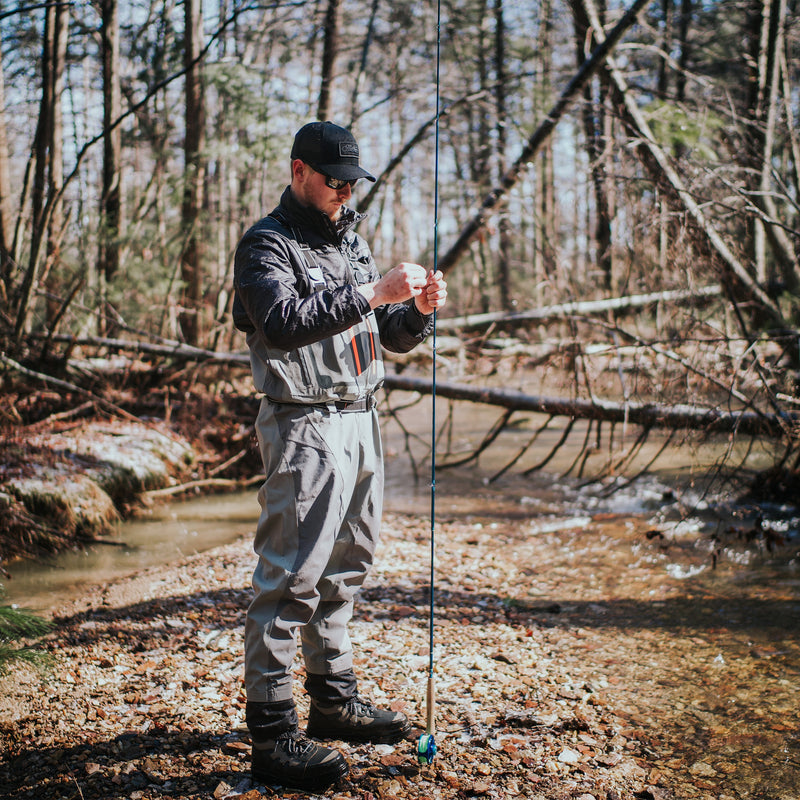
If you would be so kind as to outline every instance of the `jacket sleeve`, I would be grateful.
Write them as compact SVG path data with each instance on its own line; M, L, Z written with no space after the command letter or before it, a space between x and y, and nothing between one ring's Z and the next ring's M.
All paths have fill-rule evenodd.
M381 344L390 352L403 353L410 351L424 340L429 334L433 327L433 315L423 315L417 309L413 301L407 303L387 305L375 310L379 328Z
M347 329L361 320L370 310L368 301L351 285L314 291L303 264L299 262L299 256L284 237L264 225L262 221L249 230L238 245L234 261L234 286L236 294L233 311L236 327L249 333L258 331L269 346L288 351L322 340Z

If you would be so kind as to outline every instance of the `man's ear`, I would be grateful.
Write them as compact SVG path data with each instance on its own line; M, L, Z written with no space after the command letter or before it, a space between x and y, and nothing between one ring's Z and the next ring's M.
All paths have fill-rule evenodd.
M308 167L301 159L295 159L291 162L292 176L293 180L298 179L301 183L305 178Z

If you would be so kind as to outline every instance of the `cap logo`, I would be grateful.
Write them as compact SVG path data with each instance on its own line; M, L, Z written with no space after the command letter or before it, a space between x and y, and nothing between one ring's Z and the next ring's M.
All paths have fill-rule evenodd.
M343 141L339 143L339 153L340 157L354 157L358 160L359 154L359 149L357 143Z

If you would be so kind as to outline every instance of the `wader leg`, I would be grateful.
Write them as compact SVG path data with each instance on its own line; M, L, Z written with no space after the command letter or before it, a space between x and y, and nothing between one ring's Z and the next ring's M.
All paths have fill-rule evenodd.
M248 701L272 703L292 699L292 665L296 652L296 630L303 630L303 646L310 659L309 671L325 674L342 672L352 668L352 655L346 627L352 613L352 600L372 562L377 532L372 520L379 520L381 508L382 469L376 470L373 462L380 459L380 445L370 444L378 423L376 412L338 414L292 406L274 406L264 401L256 425L267 478L258 495L262 508L254 546L259 559L253 578L254 595L245 624L245 682ZM374 472L379 490L367 491ZM356 496L364 505L356 515ZM365 445L371 451L369 460L364 458ZM303 629L314 621L308 636Z
M377 411L335 414L332 426L340 435L327 439L340 465L345 479L343 515L330 561L317 587L320 595L318 607L309 624L300 631L306 672L319 675L338 675L352 669L352 649L347 628L353 613L353 598L362 585L372 565L381 522L383 495L383 464L379 424Z

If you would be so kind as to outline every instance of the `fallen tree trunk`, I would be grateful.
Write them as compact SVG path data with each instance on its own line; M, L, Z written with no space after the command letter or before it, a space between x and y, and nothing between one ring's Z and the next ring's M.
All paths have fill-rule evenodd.
M484 199L480 208L463 229L456 240L438 261L438 266L445 274L460 259L485 225L487 221L506 199L509 191L517 182L519 177L550 135L570 104L599 69L627 30L635 24L639 15L648 4L650 0L635 0L608 35L598 45L570 81L544 120L533 133L515 162L502 177L501 185L491 190Z
M710 433L734 432L745 435L778 438L788 436L797 437L800 432L800 413L770 413L748 410L739 411L682 404L636 403L549 397L533 395L507 389L474 387L469 385L437 382L436 395L444 398L492 405L511 410L533 412L573 418L635 424L648 428L700 430ZM432 380L398 375L386 375L385 389L407 391L432 394Z
M516 411L525 411L592 420L637 424L647 428L703 430L709 432L733 432L746 435L776 438L800 436L800 412L764 412L756 410L728 410L684 404L636 403L537 396L506 389L477 387L461 384L437 382L436 394L445 398L493 405ZM183 345L168 346L122 340L92 339L84 342L174 357L204 361L242 364L250 363L247 355L238 353L217 353ZM432 381L428 379L387 373L384 385L387 390L400 390L432 394ZM30 376L52 382L56 380L22 368L5 356L2 361ZM60 382L60 387L94 396L72 385Z
M513 313L504 312L477 314L437 320L437 329L443 331L479 329L492 325L505 327L522 323L537 322L567 316L586 316L612 311L626 311L661 302L682 302L692 300L703 300L721 295L723 289L718 285L712 285L693 290L678 290L596 300L571 302Z
M144 354L202 362L239 363L245 365L250 365L250 359L248 353L234 353L209 350L179 342L164 342L158 343L136 340L121 339L97 336L83 337L77 337L67 334L57 334L48 338L54 341L80 347L104 348L113 351L127 351Z

